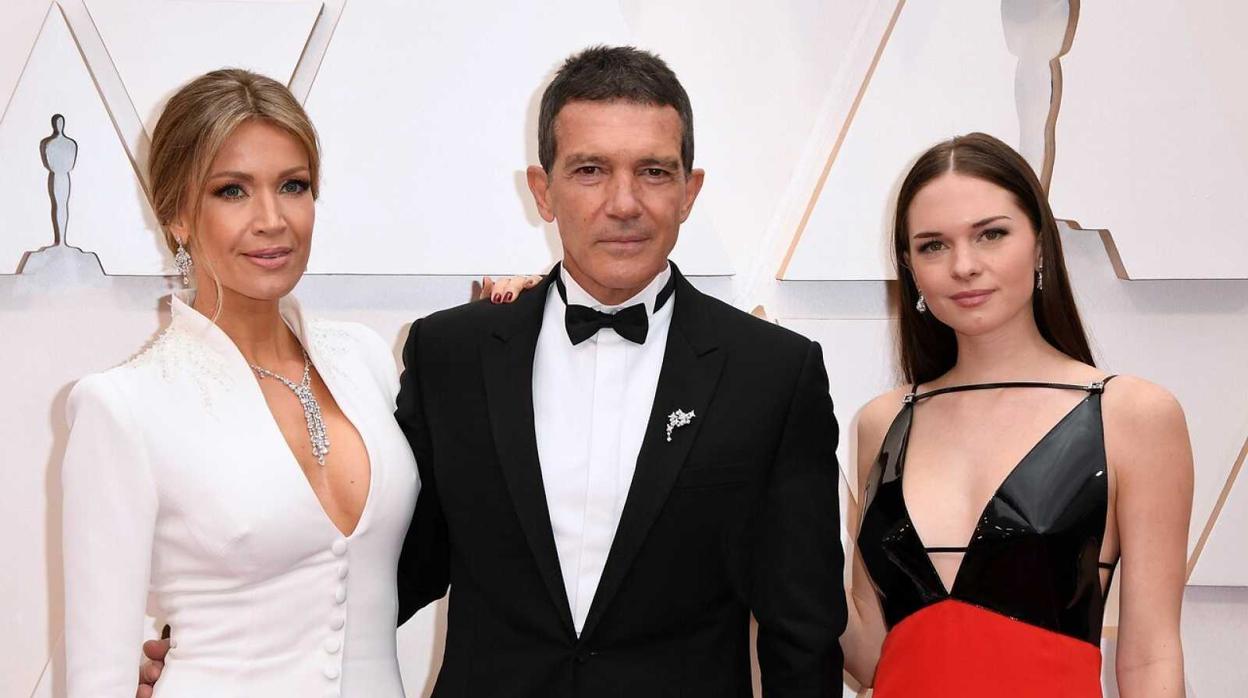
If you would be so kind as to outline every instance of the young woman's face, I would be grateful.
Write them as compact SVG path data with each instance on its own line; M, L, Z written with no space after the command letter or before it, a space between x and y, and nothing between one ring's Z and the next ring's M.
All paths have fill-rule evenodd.
M179 239L191 236L197 286L202 290L214 287L213 273L220 282L223 296L236 295L255 300L276 300L293 290L307 266L315 215L307 150L293 134L264 120L252 119L240 124L226 140L211 165L202 198L199 217L192 228L176 224L172 230Z
M932 315L961 335L977 335L993 331L1023 314L1031 318L1032 298L1040 256L1037 234L1029 219L1010 192L985 180L949 172L929 182L917 193L910 204L907 263Z

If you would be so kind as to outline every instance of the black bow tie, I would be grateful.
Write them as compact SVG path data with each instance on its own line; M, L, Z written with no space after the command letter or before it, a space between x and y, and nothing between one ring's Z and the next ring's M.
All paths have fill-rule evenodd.
M555 281L561 298L567 306L565 312L565 326L571 343L575 346L594 336L598 331L604 328L612 329L621 337L637 344L643 344L648 334L648 321L645 303L640 303L629 306L614 313L605 313L583 305L568 304L566 288L557 271ZM674 275L655 298L655 313L659 310L671 296L674 290Z

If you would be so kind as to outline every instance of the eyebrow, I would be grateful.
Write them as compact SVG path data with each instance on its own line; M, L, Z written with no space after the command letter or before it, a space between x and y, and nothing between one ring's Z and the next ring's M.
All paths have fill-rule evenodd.
M972 228L977 228L982 227L990 223L1003 219L1010 220L1010 216L1002 214L1000 215L989 217L972 224Z
M564 161L564 166L573 166L585 164L606 164L607 158L599 155L595 155L584 153L574 153L567 156Z
M254 181L254 177L247 173L239 171L222 171L211 174L208 178L210 180L222 178L226 178L237 179L247 181ZM300 172L305 172L309 170L308 166L301 165L290 168L279 173L278 178L284 178Z
M998 220L1013 220L1007 215L998 215L979 220L971 225L972 228L980 228ZM942 233L935 231L926 231L915 234L913 239L940 237Z
M641 160L638 164L639 167L645 167L658 166L667 169L675 170L679 168L680 164L679 160L670 158L663 158L649 157Z

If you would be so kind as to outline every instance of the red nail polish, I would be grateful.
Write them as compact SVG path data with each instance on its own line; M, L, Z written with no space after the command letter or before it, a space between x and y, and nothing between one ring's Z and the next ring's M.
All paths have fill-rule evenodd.
M505 294L504 301L508 302L512 300L513 296L513 292L508 292Z
M492 302L496 304L500 302L501 299L499 294L495 293L492 297Z

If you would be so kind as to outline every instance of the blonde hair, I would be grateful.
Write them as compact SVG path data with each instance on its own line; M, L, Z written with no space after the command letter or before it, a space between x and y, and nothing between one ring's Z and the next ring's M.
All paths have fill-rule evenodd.
M242 69L222 69L207 73L182 87L168 101L154 129L148 166L152 206L164 233L165 241L171 251L176 251L178 242L170 230L172 224L181 220L191 231L199 215L203 192L211 164L225 141L240 124L251 119L261 119L287 131L299 140L307 151L311 193L315 199L319 193L320 155L316 132L307 114L286 86L268 77Z

